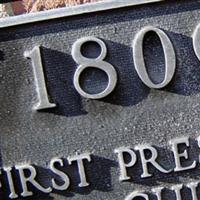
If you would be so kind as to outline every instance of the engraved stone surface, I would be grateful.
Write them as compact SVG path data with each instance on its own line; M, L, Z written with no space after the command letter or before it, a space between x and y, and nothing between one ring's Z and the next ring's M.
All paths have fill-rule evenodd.
M200 22L200 0L184 1L177 0L117 9L63 18L0 29L0 153L2 172L0 176L0 199L7 199L10 194L7 167L13 167L12 172L16 194L23 200L22 177L19 172L23 165L32 164L37 172L37 180L47 193L41 192L32 184L28 184L28 189L34 193L29 199L52 200L63 200L68 199L77 200L100 199L109 200L134 199L133 192L141 192L142 196L135 199L158 199L152 190L161 187L166 188L163 192L161 200L182 200L177 192L181 191L182 199L195 199L194 190L191 194L191 187L200 180L199 168L200 137L200 62L194 51L192 37L195 29ZM104 61L111 64L117 72L117 85L113 92L105 98L97 100L85 99L76 91L73 80L75 72L79 64L72 59L72 46L79 38L93 36L99 38L107 45L107 55ZM165 87L161 89L151 89L144 84L138 75L134 65L132 44L136 34L145 26L153 26L162 29L172 42L176 57L176 70L171 82ZM158 36L153 32L149 32L144 38L144 56L149 76L154 83L161 83L165 75L164 53ZM45 78L50 102L56 103L57 107L38 111L32 109L38 100L33 68L30 59L25 58L24 52L30 51L36 46L40 46L42 63L44 67ZM94 93L104 90L109 82L106 74L91 67L82 74L80 82L85 91ZM59 187L65 183L50 170L49 163L54 158L61 158L57 161L56 168L68 174L70 182L69 188L65 176L66 190L48 190L52 185L52 176L56 181ZM82 50L83 55L92 58L99 54L99 47L93 44L87 44ZM121 148L131 148L131 152L123 154L124 162L129 180L124 180L122 167L119 153ZM153 157L158 152L158 156L145 168L144 160ZM180 160L177 156L187 150ZM197 194L200 199L200 188L197 186ZM143 172L148 168L149 177ZM145 159L142 155L142 151L145 147ZM177 152L176 143L181 143ZM34 169L27 170L34 175ZM185 184L182 190L180 184Z

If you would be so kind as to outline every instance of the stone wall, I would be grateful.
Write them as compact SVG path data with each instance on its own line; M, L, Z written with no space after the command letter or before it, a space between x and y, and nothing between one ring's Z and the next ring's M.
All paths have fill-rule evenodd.
M18 0L20 1L15 1L11 3L8 3L0 4L0 17L4 17L8 16L17 15L28 12L33 12L51 9L61 7L68 6L72 6L87 3L99 1L101 0L44 0L34 0L36 1L30 0Z
M11 16L14 14L13 11L12 7L10 3L3 3L5 4L0 4L0 18L4 17Z
M95 2L99 0L44 0L46 1L40 0L35 0L33 4L33 1L31 0L23 0L23 3L25 7L28 12L33 12L37 11L46 10L54 8L62 7L67 6L72 6L86 3Z

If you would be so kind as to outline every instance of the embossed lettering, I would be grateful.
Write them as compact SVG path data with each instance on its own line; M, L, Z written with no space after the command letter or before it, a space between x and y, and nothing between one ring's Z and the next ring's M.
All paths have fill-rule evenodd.
M68 157L68 161L71 166L72 162L76 161L78 166L79 175L80 179L81 183L80 181L79 187L85 187L89 185L89 184L86 179L86 176L85 169L83 161L86 160L89 162L91 162L91 158L90 154L89 154L85 153L87 154L75 155L77 156Z
M119 154L118 155L118 159L120 170L120 176L119 180L121 181L130 180L128 179L132 178L127 175L127 169L125 168L133 167L135 164L137 160L137 158L135 152L129 148L127 148L123 147L125 148L120 148L115 150L115 153ZM124 156L125 153L129 155L131 157L129 163L125 163Z
M36 84L36 88L38 96L38 102L34 107L34 109L39 110L45 109L52 108L56 107L56 104L52 103L49 102L48 94L46 86L45 78L43 68L41 55L40 48L41 47L37 46L30 51L26 51L24 54L25 57L30 58L31 58L32 62L33 69L34 73L34 76Z
M29 165L20 165L22 166L17 166L15 167L19 172L21 182L23 190L24 191L20 194L24 197L32 196L34 194L30 191L28 191L27 184L28 182L32 184L34 186L39 190L45 193L49 193L53 190L49 187L50 188L45 188L40 185L35 179L37 174L35 168L33 166ZM30 174L27 178L25 175L25 171L29 171Z
M62 190L67 190L69 188L70 184L70 180L68 176L68 175L61 171L57 169L56 170L55 164L59 164L62 168L64 166L63 161L60 159L52 159L50 163L50 167L51 171L61 178L64 182L64 184L62 185L58 185L55 180L56 179L52 179L52 185L54 189L64 191Z
M176 185L172 187L172 190L175 192L176 196L176 200L182 200L181 193L181 189L182 191L183 186L181 183L180 185Z
M8 168L4 168L5 173L6 171L9 186L10 192L9 198L13 199L18 198L18 194L17 196L14 185L13 178L11 173L12 169L11 167L6 167Z
M136 36L133 42L133 58L135 66L135 68L140 78L143 82L146 85L151 88L159 89L164 87L169 84L169 83L172 79L175 73L176 65L176 57L174 49L172 44L169 38L166 34L165 32L160 29L150 26L143 28ZM152 31L156 33L159 37L161 41L163 47L165 59L166 66L165 69L165 77L162 83L156 84L153 83L149 77L148 73L146 69L144 57L143 52L143 44L144 36L151 31Z
M151 177L153 175L149 173L148 167L148 163L150 163L157 169L161 172L164 173L169 173L173 170L167 170L162 167L156 160L158 158L158 154L157 150L153 147L148 145L138 145L135 149L139 151L140 153L142 165L143 170L143 174L140 176L143 178ZM150 158L146 158L145 154L145 150L146 152L147 150L151 152L151 156Z
M189 147L189 138L187 137L183 137L185 138L174 139L170 141L170 143L172 146L172 148L175 160L176 167L175 167L174 171L177 172L183 171L195 168L197 163L196 162L195 160L190 166L184 167L183 167L181 162L181 158L187 159L189 158L187 150L186 149L183 153L179 153L179 145L183 144L187 146L185 147Z
M107 48L104 42L101 40L95 37L85 37L80 39L75 42L72 48L72 56L73 58L79 65L74 75L74 85L79 94L86 98L93 99L99 99L103 98L107 96L113 91L116 86L117 82L117 74L115 69L112 65L107 62L103 61L105 58L107 54ZM108 85L106 89L100 93L96 94L90 94L84 91L81 87L79 81L81 75L83 71L89 67L93 67L102 70L107 74L109 81L108 80ZM101 53L98 57L94 59L88 58L82 55L81 50L82 45L87 42L92 42L90 41L97 43L101 48Z
M199 149L200 147L200 135L197 139L198 145ZM200 155L199 157L199 163L200 161Z
M137 200L138 199L149 200L149 199L148 195L143 193L138 192L134 192L132 193L125 198L125 200Z
M164 188L165 187L160 187L152 189L152 193L153 192L156 194L157 200L162 200L162 192Z
M190 188L192 195L192 200L198 200L197 193L197 188L199 184L199 182L193 182L189 184L188 183L187 187Z
M198 59L200 60L200 41L199 43L200 39L200 23L195 29L194 33L193 34L193 45L194 51Z

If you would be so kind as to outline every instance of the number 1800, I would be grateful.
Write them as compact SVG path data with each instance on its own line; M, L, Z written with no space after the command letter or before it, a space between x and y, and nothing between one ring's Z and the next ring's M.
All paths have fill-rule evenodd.
M150 88L159 89L164 87L169 84L173 77L175 73L176 67L176 57L174 48L172 43L166 33L162 30L158 28L150 26L147 26L137 33L134 40L132 45L133 49L133 57L134 65L138 75L144 84ZM74 60L78 65L73 78L75 88L80 95L86 98L93 99L100 99L105 97L111 93L115 89L117 82L117 73L114 67L109 63L104 60L107 54L107 48L105 44L101 39L95 37L89 36L91 37L84 37L78 40L73 44L72 51L72 56ZM155 32L158 36L161 42L164 53L165 63L165 74L164 79L161 83L157 84L153 83L149 76L146 68L145 63L143 52L143 46L144 36L149 32ZM50 102L48 96L45 79L41 56L40 47L36 46L30 51L26 51L24 55L32 60L35 81L37 90L38 98L38 102L33 109L39 110L51 108L56 107L56 104ZM108 82L107 86L105 90L99 93L95 94L90 94L83 90L80 84L80 76L84 70L91 67L100 69L106 73L108 77ZM96 58L88 58L81 54L81 47L88 42L95 42L100 46L101 50L100 55ZM198 25L194 32L193 37L193 45L195 53L200 61L200 46L199 42L200 38L200 25Z

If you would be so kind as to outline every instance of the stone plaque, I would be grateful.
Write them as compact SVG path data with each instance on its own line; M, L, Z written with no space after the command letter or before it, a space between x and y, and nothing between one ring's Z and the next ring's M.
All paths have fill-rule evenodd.
M8 199L61 200L69 199L76 200L86 200L90 199L101 200L196 200L200 199L200 53L200 1L196 0L187 1L131 0L121 1L109 0L107 1L7 18L0 20L0 142L0 199L4 200Z

